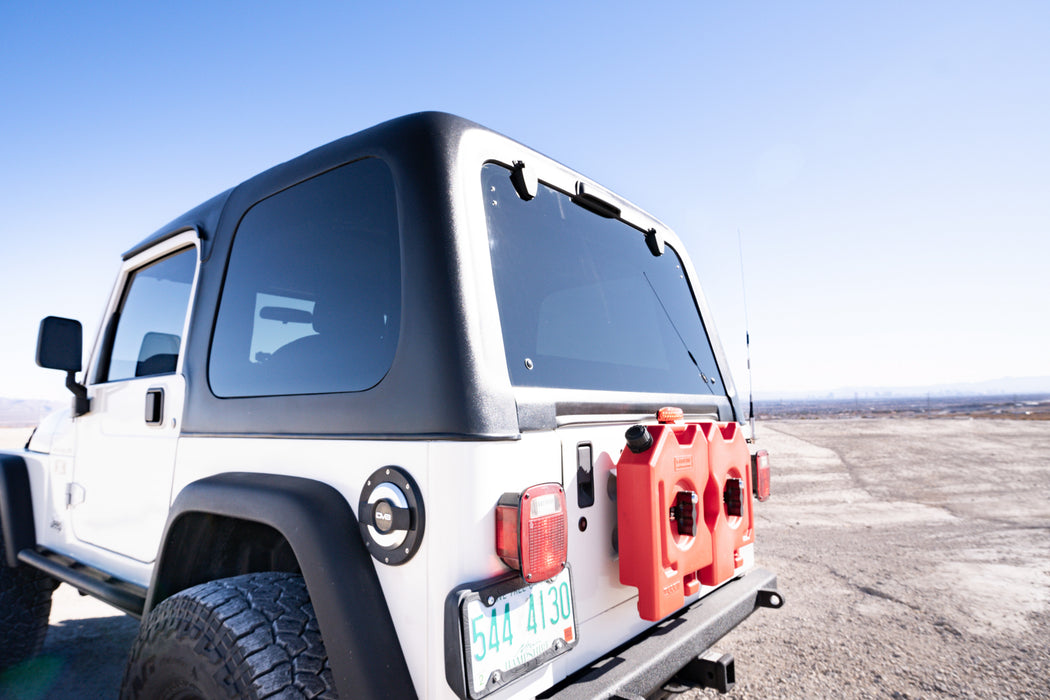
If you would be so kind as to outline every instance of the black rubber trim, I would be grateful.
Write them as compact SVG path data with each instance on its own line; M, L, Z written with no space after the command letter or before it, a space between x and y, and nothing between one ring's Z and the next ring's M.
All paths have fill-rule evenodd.
M4 559L8 567L18 567L18 554L20 550L33 547L36 543L35 528L32 509L32 500L27 468L24 459L20 456L0 453L0 529L5 547Z
M136 617L141 617L144 605L146 589L142 587L110 576L104 572L82 564L58 554L30 549L24 549L17 554L20 561L76 588L80 591L102 600Z
M756 568L740 578L730 582L688 607L684 611L665 620L608 655L575 673L538 697L548 700L596 700L602 698L644 698L656 691L699 654L709 648L761 606L760 597L776 591L776 574L762 568Z
M362 541L355 513L342 494L327 484L299 477L243 473L228 473L202 479L182 489L171 510L146 605L146 613L161 601L158 591L164 590L164 573L173 548L167 537L181 517L198 512L265 524L280 533L290 544L305 578L340 696L359 698L412 698L416 695L386 601L371 558Z

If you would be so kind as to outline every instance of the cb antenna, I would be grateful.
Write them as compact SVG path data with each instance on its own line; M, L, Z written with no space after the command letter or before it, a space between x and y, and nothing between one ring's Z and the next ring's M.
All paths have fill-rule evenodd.
M753 399L753 386L751 364L749 326L749 319L746 294L746 287L744 273L744 264L741 233L738 227L738 246L740 266L740 273L742 289L742 294L745 316L745 338L749 396L749 411L750 441L754 443L756 439L755 430L755 423Z

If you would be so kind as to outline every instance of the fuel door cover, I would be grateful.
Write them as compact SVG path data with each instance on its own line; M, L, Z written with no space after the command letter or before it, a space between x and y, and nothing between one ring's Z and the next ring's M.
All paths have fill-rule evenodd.
M398 466L386 466L377 470L367 479L359 500L358 517L362 536L368 550L377 561L393 566L404 564L412 558L421 544L425 525L425 514L423 500L416 483L408 472Z

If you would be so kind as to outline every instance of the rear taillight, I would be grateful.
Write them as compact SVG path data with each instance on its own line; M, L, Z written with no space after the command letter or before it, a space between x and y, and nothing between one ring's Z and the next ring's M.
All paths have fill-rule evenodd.
M498 556L510 567L519 571L525 580L533 583L546 580L555 576L563 569L567 560L567 515L564 491L558 483L547 483L533 486L520 493L506 493L499 500L496 510L496 548Z
M768 452L765 450L759 450L751 457L752 463L752 479L755 498L759 501L764 501L768 499L770 495L770 468Z

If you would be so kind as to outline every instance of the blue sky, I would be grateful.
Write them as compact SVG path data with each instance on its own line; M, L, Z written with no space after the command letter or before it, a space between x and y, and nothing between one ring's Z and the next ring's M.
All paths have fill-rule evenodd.
M756 392L825 391L844 386L901 386L1050 374L1050 4L1042 2L799 2L568 3L467 3L422 8L413 3L1 3L0 8L0 270L0 396L65 398L61 375L33 365L37 322L48 314L78 317L92 337L122 252L180 212L280 161L388 118L425 109L451 111L505 133L587 174L657 215L676 230L689 247L740 385L746 386L738 230L743 244Z

